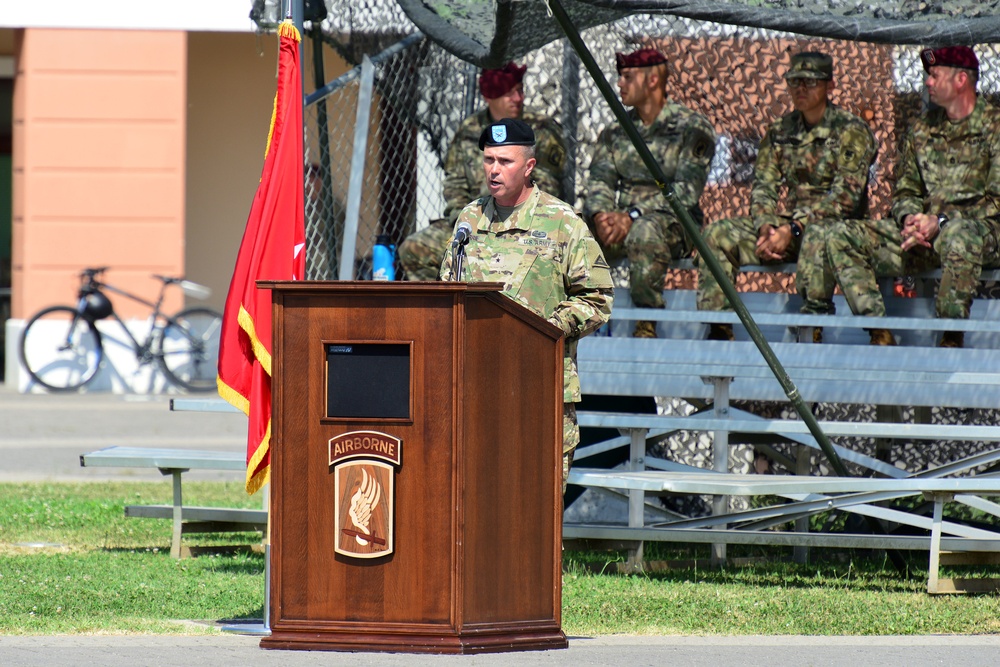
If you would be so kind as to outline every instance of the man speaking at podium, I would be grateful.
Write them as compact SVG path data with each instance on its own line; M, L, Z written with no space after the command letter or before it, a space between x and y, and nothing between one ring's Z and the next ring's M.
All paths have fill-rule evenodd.
M532 185L531 175L536 163L534 155L535 135L530 126L518 119L505 119L486 127L479 139L489 194L470 203L459 214L455 230L456 243L468 243L461 277L453 275L454 250L446 254L441 270L441 279L504 283L504 295L543 317L562 330L565 338L564 383L563 487L580 438L575 405L582 398L576 362L577 343L580 338L596 330L609 320L613 299L613 286L609 267L598 244L585 224L568 204Z

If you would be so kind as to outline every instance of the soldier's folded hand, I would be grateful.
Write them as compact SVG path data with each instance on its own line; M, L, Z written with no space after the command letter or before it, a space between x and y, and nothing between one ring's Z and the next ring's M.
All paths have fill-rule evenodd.
M901 234L903 241L900 249L907 251L919 246L928 248L932 247L930 242L937 234L939 230L939 225L936 217L931 215L921 213L910 215L905 218Z
M612 245L623 242L627 236L630 230L632 221L627 213L615 212L601 212L594 215L595 231L599 241L606 245Z
M777 228L770 225L764 225L761 229L756 245L755 251L758 257L766 261L779 261L783 259L790 243L792 237L790 225L783 225Z

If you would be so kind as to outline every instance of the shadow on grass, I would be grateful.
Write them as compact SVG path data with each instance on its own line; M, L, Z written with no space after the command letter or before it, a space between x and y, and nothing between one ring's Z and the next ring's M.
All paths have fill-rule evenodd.
M215 546L204 545L200 546L183 546L181 562L186 559L211 560L212 570L232 574L255 575L264 575L264 559L263 550L256 545L223 545ZM105 553L121 555L139 553L150 554L167 559L171 558L169 547L147 547L141 548L119 547L106 547L94 550ZM231 557L241 555L247 557L240 559Z
M730 545L728 562L722 567L712 564L708 548L672 549L647 543L642 572L632 572L627 568L628 552L566 551L564 557L564 571L621 577L636 576L663 583L689 583L693 581L724 585L776 586L784 588L810 588L826 586L909 591L925 586L927 575L927 554L923 552L904 553L906 572L899 574L883 552L867 550L811 550L809 563L793 562L791 548L759 549L735 549ZM964 576L997 576L1000 572L1000 566L979 566L942 568L942 572L962 569Z

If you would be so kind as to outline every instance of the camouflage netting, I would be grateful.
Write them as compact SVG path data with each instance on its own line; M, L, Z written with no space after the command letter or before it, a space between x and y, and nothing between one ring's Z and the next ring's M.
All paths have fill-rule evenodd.
M614 21L638 13L665 14L723 24L790 32L803 35L887 44L972 44L994 41L1000 33L1000 0L776 0L689 1L681 0L559 0L579 30ZM418 27L443 47L465 60L487 68L520 57L564 35L550 15L545 0L399 0L399 4Z
M583 37L610 81L614 82L613 53L652 44L672 56L668 95L710 117L719 135L716 161L702 204L708 220L744 213L757 147L767 124L790 107L780 78L791 51L807 48L825 49L835 56L838 86L833 102L863 116L873 127L880 145L870 198L870 211L877 216L887 210L900 132L926 103L922 95L918 47L882 44L871 41L816 39L754 27L725 25L664 14L636 13L622 17L622 11L570 1L565 5L585 19ZM526 82L527 107L555 116L567 131L573 169L564 188L576 205L582 204L592 145L602 127L613 121L609 108L564 40L551 41L561 35L541 0L509 2L413 3L408 0L327 0L328 15L317 34L306 24L304 67L308 74L316 45L332 50L353 65L419 33L413 21L435 24L451 36L471 34L484 43L496 33L521 35L518 21L556 31L545 38L519 39L520 61L529 66ZM376 109L369 145L388 149L373 153L367 167L363 223L358 237L359 272L376 233L387 233L397 242L441 213L440 180L444 155L460 119L483 106L476 85L476 59L456 56L450 43L437 38L412 44L376 62ZM333 156L351 155L353 134L344 130L354 120L357 77L324 98L330 108L326 130ZM331 189L321 205L330 219L342 215L349 165L345 159L333 159ZM998 93L994 46L977 45L984 66L981 88L989 96ZM306 108L311 163L318 164L318 103ZM882 5L871 20L915 18L907 3ZM322 224L324 239L314 248L340 246L336 221ZM670 286L691 286L691 274L672 275ZM749 275L750 288L771 288L770 279ZM868 15L843 3L830 3L843 15ZM976 4L977 14L987 20L994 4ZM784 3L762 1L761 7L785 9ZM327 272L336 270L339 260L330 253ZM743 5L722 2L697 4L736 8ZM815 10L823 3L802 1L798 5ZM919 11L934 15L933 4L924 3ZM505 16L514 22L503 28L498 21ZM697 3L674 3L686 11ZM945 5L945 15L962 3Z

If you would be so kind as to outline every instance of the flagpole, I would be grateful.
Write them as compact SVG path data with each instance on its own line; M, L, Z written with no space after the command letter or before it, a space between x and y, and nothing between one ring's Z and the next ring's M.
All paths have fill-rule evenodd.
M254 282L262 277L282 279L304 279L304 238L302 224L303 166L301 140L301 112L304 101L301 62L301 31L295 27L294 16L302 17L302 0L283 0L286 18L278 28L279 81L265 155L264 173L252 206L229 292L220 351L219 393L223 398L246 413L251 422L248 426L247 490L250 494L262 489L266 523L263 539L264 557L264 597L261 623L223 625L223 631L249 635L269 636L271 632L271 550L273 526L268 479L270 471L270 416L273 410L270 388L271 359L270 352L271 331L270 298L259 294ZM256 395L262 399L256 405L251 398ZM296 43L289 54L291 38ZM262 387L266 400L258 393ZM282 205L274 203L282 198Z
M271 559L272 529L270 483L264 485L262 491L264 495L263 503L266 510L266 532L264 546L264 600L262 610L262 626L258 634L267 636L271 634L270 618L271 584ZM303 32L302 17L304 13L304 0L283 0L285 7L285 19L291 21L302 35ZM300 104L304 104L304 74L301 67L299 71L300 81ZM303 45L301 40L298 45L300 63L302 58ZM304 182L299 184L300 189L304 189Z

